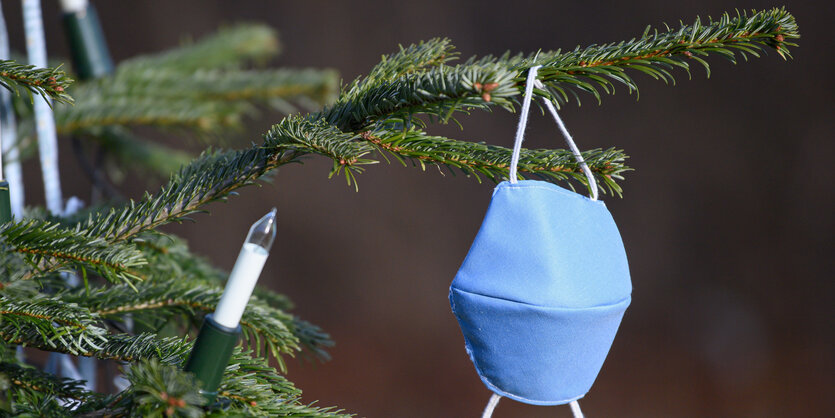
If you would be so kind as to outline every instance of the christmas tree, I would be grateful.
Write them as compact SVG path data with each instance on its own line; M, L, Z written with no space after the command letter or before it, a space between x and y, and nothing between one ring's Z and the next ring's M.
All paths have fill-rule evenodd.
M335 91L335 74L326 71L246 70L244 64L276 53L275 37L262 27L234 27L206 40L156 56L141 57L121 63L112 76L75 85L61 71L37 69L3 61L0 76L6 86L51 97L58 102L76 101L74 106L55 104L57 129L78 138L82 148L97 146L112 165L166 174L191 157L142 138L125 126L146 125L189 129L208 142L219 127L236 124L257 102L274 104L290 113L250 148L230 151L208 150L176 172L162 189L130 203L100 202L70 217L51 216L35 210L0 227L2 274L0 333L4 342L0 366L4 378L5 410L12 414L71 415L236 414L318 416L340 415L338 409L314 407L300 400L300 391L282 376L284 357L300 352L325 359L329 338L318 328L288 313L291 305L285 297L262 289L255 293L243 317L244 341L227 368L217 401L208 405L193 377L182 369L201 318L215 309L226 276L176 238L158 231L159 226L188 219L210 202L227 199L243 186L255 184L277 168L316 153L333 161L331 176L343 176L350 186L357 188L357 175L382 159L420 167L436 166L477 179L499 181L507 177L510 149L433 135L426 131L431 124L452 122L471 111L495 109L515 110L529 68L538 64L543 87L534 93L559 105L579 100L584 92L599 101L620 83L630 91L638 89L632 74L643 73L666 82L695 63L709 69L704 57L714 54L734 61L738 57L758 56L763 49L772 48L785 58L798 35L795 19L783 8L728 16L662 31L647 29L640 37L628 41L573 50L471 58L460 64L450 40L436 39L405 47L386 57L365 76ZM130 385L119 393L106 394L85 390L79 381L62 379L26 365L15 355L14 346L122 362ZM518 172L524 177L589 186L570 150L522 150ZM626 155L617 149L583 151L582 155L604 193L620 195ZM103 195L114 195L113 176L88 163L91 179ZM287 100L303 105L330 102L309 114L296 113ZM77 273L83 281L72 286L61 273ZM31 122L22 124L21 138L31 136ZM28 121L25 100L17 106L22 119Z

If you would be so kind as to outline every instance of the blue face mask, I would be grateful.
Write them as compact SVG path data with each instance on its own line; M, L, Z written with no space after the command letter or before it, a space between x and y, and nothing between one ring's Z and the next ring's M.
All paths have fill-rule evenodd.
M511 170L511 181L502 182L495 189L486 216L467 256L451 284L449 299L465 339L466 349L482 381L494 393L528 404L553 405L569 403L584 396L590 389L606 357L624 313L631 300L631 284L625 250L617 228L604 203L542 181L516 181L516 163L536 72L534 67L530 74ZM575 151L590 181L595 182L579 153Z

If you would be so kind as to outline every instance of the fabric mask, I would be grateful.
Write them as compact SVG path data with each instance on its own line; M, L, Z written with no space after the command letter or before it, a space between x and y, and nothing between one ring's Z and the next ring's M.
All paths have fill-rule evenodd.
M488 405L491 414L501 396L534 405L556 405L570 403L576 415L580 412L576 401L589 391L608 353L624 313L631 300L631 284L625 250L618 230L604 203L597 200L596 181L564 127L550 101L544 102L554 116L592 186L592 199L547 182L527 180L517 181L516 171L520 150L538 67L532 67L529 74L510 170L510 180L500 183L495 189L483 223L464 261L450 287L450 302L465 339L465 347L483 383L495 394Z

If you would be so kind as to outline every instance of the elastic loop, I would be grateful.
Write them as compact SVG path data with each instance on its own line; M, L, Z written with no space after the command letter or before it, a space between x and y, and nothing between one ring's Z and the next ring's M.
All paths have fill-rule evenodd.
M519 122L517 128L511 162L509 172L509 180L511 184L517 183L517 167L521 149L521 145L524 138L524 132L526 128L533 90L534 85L531 81L536 79L537 71L542 66L534 66L529 69L522 105Z
M494 411L502 396L494 393L493 393L488 402L482 415L482 418L491 418Z
M578 400L574 400L569 403L574 418L584 418L584 416L580 408Z
M541 66L533 66L529 71L518 125L516 135L510 167L509 178L510 183L514 184L517 183L517 168L521 150L521 145L524 138L524 133L527 123L534 86L543 90L544 86L536 77L538 70ZM586 177L590 188L590 200L598 200L598 190L597 183L590 169L584 160L579 150L558 114L556 109L551 101L544 97L542 99L557 124L559 129Z
M596 181L590 169L584 160L579 150L568 131L563 122L558 114L556 109L551 101L544 97L542 99L547 109L549 110L563 135L567 144L571 150L584 173L587 178L591 191L590 200L598 200L598 189ZM536 87L541 89L545 86L538 80L533 80Z

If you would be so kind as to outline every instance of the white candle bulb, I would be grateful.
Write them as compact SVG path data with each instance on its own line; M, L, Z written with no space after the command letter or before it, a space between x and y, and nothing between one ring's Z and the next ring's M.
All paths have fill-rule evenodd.
M274 207L272 211L252 225L235 264L229 277L222 296L213 315L214 321L223 326L230 328L236 328L239 323L251 295L265 263L276 234L275 222L276 210Z

